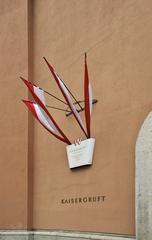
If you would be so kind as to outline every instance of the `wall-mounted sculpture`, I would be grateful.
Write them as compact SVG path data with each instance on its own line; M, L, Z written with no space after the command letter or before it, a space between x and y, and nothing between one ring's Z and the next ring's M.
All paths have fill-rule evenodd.
M80 103L82 101L77 101L71 92L55 71L48 61L44 58L50 70L50 71L54 78L65 100L64 101L54 96L58 100L67 104L68 110L66 108L66 115L73 114L76 121L78 123L86 138L86 139L81 141L81 138L71 145L71 142L58 124L50 113L47 108L48 107L45 102L44 92L47 92L42 89L21 77L21 78L31 93L35 101L35 102L24 100L23 101L34 116L41 124L48 131L55 137L59 140L67 144L67 153L69 165L70 168L73 168L92 164L93 153L94 151L95 139L91 137L90 124L91 126L91 119L92 105L98 101L92 98L92 91L88 76L87 57L85 53L85 63L84 84L84 107L83 109ZM79 112L84 110L85 114L85 120L86 124L84 125ZM79 105L81 109L77 109L77 105ZM76 102L73 102L73 98L74 98ZM64 109L59 109L62 110Z

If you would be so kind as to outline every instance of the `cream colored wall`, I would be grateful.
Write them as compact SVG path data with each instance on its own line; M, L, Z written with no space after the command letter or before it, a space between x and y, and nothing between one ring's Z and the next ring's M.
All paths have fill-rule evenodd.
M152 50L151 46L152 38L152 24L151 13L152 5L151 1L136 1L78 0L47 1L37 0L34 5L34 71L33 78L35 83L57 95L60 94L42 59L43 55L51 62L61 76L75 93L78 99L83 99L83 70L84 52L88 50L88 61L90 77L93 87L94 97L100 100L93 110L92 125L92 134L96 139L96 146L93 167L72 171L68 169L65 146L52 137L35 122L34 129L34 228L55 229L61 229L120 233L135 234L134 193L134 150L137 134L143 119L152 107L152 81L151 62ZM52 111L58 122L72 140L83 135L76 125L75 120L71 117L67 119L64 114ZM104 204L64 205L60 203L62 198L83 197L83 196L106 195ZM50 99L50 104L58 105Z
M20 74L27 75L28 71L27 25L27 1L23 0L17 0L9 1L11 0L1 1L0 2L0 93L0 108L1 112L0 123L0 229L20 229L27 228L27 207L28 201L27 186L28 182L27 177L27 172L28 160L27 162L28 144L27 132L28 122L28 117L27 113L23 107L21 100L23 97L27 97L27 91L19 79Z
M135 234L134 209L134 148L138 131L143 120L152 107L151 91L152 87L151 61L152 51L151 45L152 39L152 21L151 16L152 4L150 0L143 1L139 0L112 1L108 0L41 0L29 1L29 9L26 1L20 0L7 1L0 1L0 22L1 36L0 40L1 58L1 76L0 80L1 92L1 116L0 160L1 164L0 173L0 229L20 229L31 227L37 229L57 229ZM88 51L88 62L90 78L92 83L94 96L100 101L93 107L92 126L92 134L96 139L96 144L93 167L72 171L68 169L65 146L50 135L34 120L33 126L31 116L19 100L23 98L28 99L28 92L18 78L21 75L57 95L61 97L55 84L42 58L44 55L49 60L76 95L78 99L83 99L83 59L85 51ZM73 117L66 118L63 113L58 113L54 109L52 113L72 141L76 138L83 135L77 126ZM101 204L69 205L60 204L62 198L81 197L94 195L106 195L105 202ZM58 103L47 97L47 102L54 105ZM34 192L31 191L34 179ZM34 165L33 177L31 171ZM32 201L34 205L32 214Z

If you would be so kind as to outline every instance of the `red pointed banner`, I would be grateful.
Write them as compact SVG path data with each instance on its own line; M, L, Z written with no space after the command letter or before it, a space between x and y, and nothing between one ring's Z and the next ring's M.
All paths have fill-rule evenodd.
M66 142L67 144L71 144L71 142L69 140L59 127L51 115L46 108L44 104L44 96L42 92L35 88L38 88L35 86L30 82L22 78L21 78L30 91L35 100L37 104L27 101L24 101L24 102L32 113L47 130L55 136L62 141ZM57 135L60 134L61 136Z
M63 138L60 136L58 135L60 134L49 117L39 105L30 101L23 100L23 101L28 108L32 113L36 119L40 122L43 127L58 139L66 143L68 142Z
M87 63L87 57L85 53L85 66L84 81L84 90L85 106L85 114L86 124L88 137L90 138L91 133L90 132L91 117L92 107L92 93L91 86L89 80L88 72Z
M88 135L85 127L79 114L76 109L75 105L73 103L70 95L66 87L63 82L56 73L53 68L48 62L45 58L44 59L46 62L55 80L63 95L70 109L82 130L86 136L87 138L88 136Z

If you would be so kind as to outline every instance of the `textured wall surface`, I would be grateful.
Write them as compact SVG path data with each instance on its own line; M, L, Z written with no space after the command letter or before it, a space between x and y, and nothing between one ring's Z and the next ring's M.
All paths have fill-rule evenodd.
M0 84L1 88L0 103L1 108L0 153L0 229L23 229L29 227L36 229L54 229L118 233L135 235L134 172L135 155L134 153L136 138L143 120L152 107L152 73L151 69L152 53L151 43L152 39L152 20L151 16L152 4L151 0L118 0L114 1L110 0L41 0L29 1L17 0L0 0L0 26L2 34L0 39L1 63ZM44 56L51 62L61 76L79 99L83 100L83 79L84 51L88 51L88 59L89 73L92 84L94 97L98 99L98 103L93 107L92 128L92 134L96 139L96 145L93 166L72 171L68 169L65 146L47 133L36 121L32 121L31 115L27 113L20 99L29 97L26 89L19 80L20 75L30 80L60 97L58 90L42 58ZM73 117L66 118L63 113L54 110L52 113L72 141L78 137L83 136ZM96 196L106 195L104 203L91 203L72 205L62 204L62 199ZM47 104L62 107L58 103L47 97ZM33 176L31 173L34 166Z
M136 238L127 236L126 237L119 235L121 236L117 236L112 234L106 235L108 234L90 233L69 232L55 231L28 231L30 232L24 231L0 231L0 240L41 240L45 239L43 240L71 240L75 239L82 240L90 240L88 239L97 240L133 240Z
M0 42L0 87L1 91L0 98L0 108L1 112L0 123L0 194L0 229L13 229L15 228L22 229L27 227L27 210L28 198L27 187L28 181L27 177L28 155L28 117L27 113L23 107L21 100L23 96L27 96L27 90L23 87L19 77L22 73L27 75L28 71L28 46L27 42L28 38L27 19L27 0L14 0L12 1L8 0L4 1L0 0L0 27L1 31Z
M151 60L152 52L151 44L152 40L152 20L151 15L152 5L151 1L105 1L97 0L91 1L85 0L73 1L44 1L39 0L34 3L33 40L33 81L56 95L61 96L42 58L44 56L50 61L62 78L79 99L83 99L83 80L84 52L88 50L88 62L90 79L92 83L94 97L98 99L98 103L93 107L92 126L92 134L96 139L95 153L92 167L72 171L68 169L65 146L49 135L35 121L34 126L34 199L33 224L34 228L57 229L122 233L135 234L134 187L134 181L135 145L138 132L143 120L152 107L152 100L151 96L152 84ZM51 110L53 115L69 137L73 140L83 135L77 126L73 117L66 118L63 113ZM61 204L62 199L97 195L106 195L105 203L100 204ZM47 103L56 106L62 106L48 97Z
M140 240L150 240L152 235L152 181L152 173L151 175L152 169L152 113L151 111L145 120L139 133L139 134L136 146L136 196L137 228L137 239Z

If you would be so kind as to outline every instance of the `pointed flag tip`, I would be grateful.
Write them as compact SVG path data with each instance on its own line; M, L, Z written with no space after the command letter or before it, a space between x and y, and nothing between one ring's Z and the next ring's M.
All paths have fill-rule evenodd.
M20 78L23 82L24 78L20 76L19 78Z
M28 104L34 104L34 102L27 100L22 99L22 102L28 106Z
M85 51L85 63L87 59L87 53Z
M26 84L28 81L22 77L19 78Z
M25 104L27 104L28 101L23 99L21 101Z
M43 58L49 67L49 65L50 65L46 58L44 56Z
M22 99L22 102L27 103L31 101L28 100Z
M48 63L47 59L44 57L42 58L44 59L46 63Z
M51 71L54 71L53 67L51 65L44 56L43 58Z

